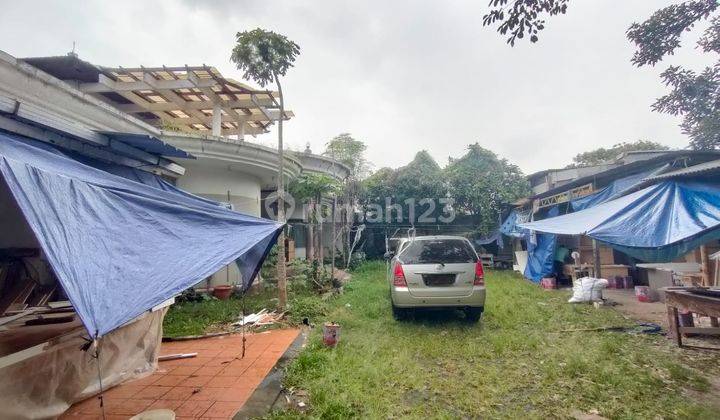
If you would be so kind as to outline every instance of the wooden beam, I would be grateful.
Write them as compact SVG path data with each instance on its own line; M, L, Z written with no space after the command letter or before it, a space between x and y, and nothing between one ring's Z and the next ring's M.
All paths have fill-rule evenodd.
M213 117L200 113L202 115L187 117L172 117L168 115L161 117L175 124L185 125L200 124L204 124L212 127ZM243 116L246 123L253 122L268 122L264 115L256 114ZM237 121L228 115L221 115L220 120L224 123L235 123ZM279 116L279 112L270 110L272 117Z
M202 92L212 101L214 105L218 105L239 124L243 124L247 121L241 116L233 109L228 107L223 107L222 104L224 101L210 88L201 86L200 79L192 71L188 71L187 75L188 79L194 83L198 89Z
M118 104L113 106L126 113L134 113L160 111L167 111L180 110L184 111L193 110L211 110L215 104L211 101L186 101L182 106L172 103L150 103L146 106L141 106L134 104ZM243 100L221 101L221 106L225 108L244 108L248 109L257 107L251 99ZM259 103L269 109L273 109L271 101L263 98L258 98ZM286 115L290 112L286 110Z
M153 85L148 84L145 80L138 80L130 82L121 81L117 81L103 74L99 74L97 83L81 83L78 88L85 93L127 92L131 91L150 90L190 89L198 87L195 83L187 79L165 80L156 80ZM203 87L211 87L217 85L216 81L212 79L203 79L198 81L198 84ZM151 76L146 71L142 76Z

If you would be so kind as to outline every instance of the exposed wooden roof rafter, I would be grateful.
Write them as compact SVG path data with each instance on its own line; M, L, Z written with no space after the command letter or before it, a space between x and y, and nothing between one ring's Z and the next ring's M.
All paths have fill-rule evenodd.
M81 83L79 87L84 92L112 101L114 106L125 112L136 114L141 118L161 122L187 132L211 132L222 135L254 135L267 132L267 128L281 117L276 92L265 90L254 89L242 83L223 77L214 67L204 66L117 68L103 68L98 77L98 81L93 83ZM125 99L128 103L112 99L112 93ZM292 111L285 111L284 119L288 119L293 116Z

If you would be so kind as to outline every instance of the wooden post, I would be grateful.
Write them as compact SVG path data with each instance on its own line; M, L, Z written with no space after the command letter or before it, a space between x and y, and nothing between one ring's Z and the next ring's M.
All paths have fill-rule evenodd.
M705 245L700 245L700 258L702 278L702 286L711 286L709 275L709 264L707 250Z
M668 326L668 338L675 338L676 342L679 347L682 347L682 336L679 331L678 308L671 306L667 306Z
M601 278L602 274L601 273L601 262L599 249L599 245L595 239L592 239L593 252L594 262L594 277L597 278Z

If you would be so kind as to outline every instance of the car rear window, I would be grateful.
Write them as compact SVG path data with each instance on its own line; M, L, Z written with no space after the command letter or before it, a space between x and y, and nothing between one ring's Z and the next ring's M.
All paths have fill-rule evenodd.
M399 259L405 264L426 264L449 263L470 263L476 261L476 255L471 246L465 240L454 240L441 239L437 240L422 240L410 242L400 254Z

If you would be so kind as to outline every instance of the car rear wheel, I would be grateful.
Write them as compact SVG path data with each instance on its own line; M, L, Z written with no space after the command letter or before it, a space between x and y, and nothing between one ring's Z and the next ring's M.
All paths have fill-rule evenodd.
M465 311L465 316L467 321L470 322L475 323L479 321L481 317L484 310L484 307L474 307L472 308L467 308Z

